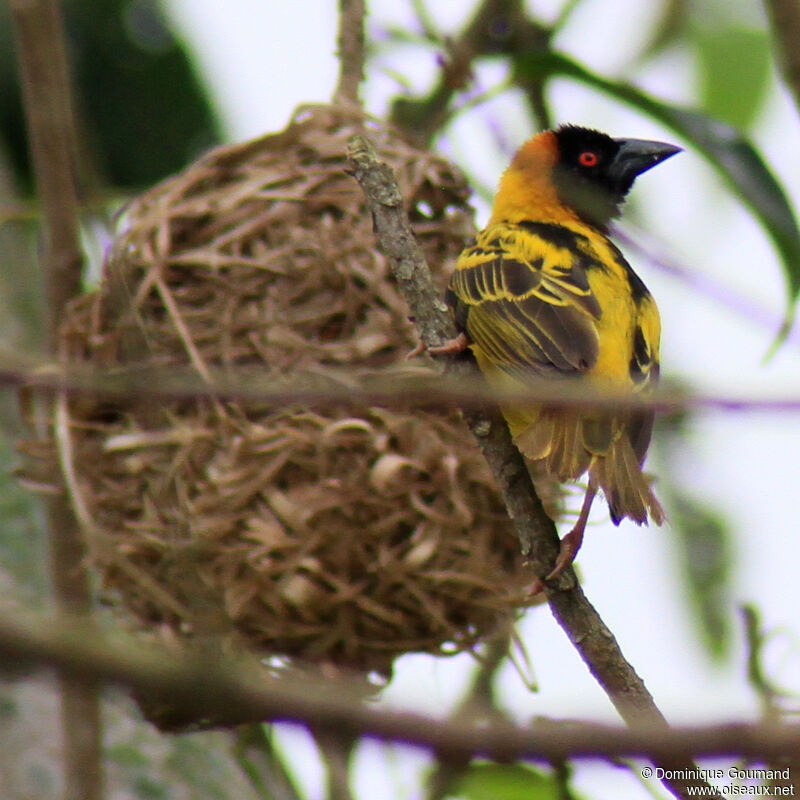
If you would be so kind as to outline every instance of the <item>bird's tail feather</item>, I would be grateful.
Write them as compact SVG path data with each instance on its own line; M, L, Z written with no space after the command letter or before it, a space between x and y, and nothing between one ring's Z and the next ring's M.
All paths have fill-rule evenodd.
M526 425L511 426L515 442L523 454L532 461L541 463L545 471L562 482L575 480L587 470L590 462L590 455L582 445L581 432L581 421L577 414L548 409L543 411L532 421L527 421Z
M606 420L607 435L600 447L600 435L590 436L586 429L585 416L556 409L540 409L533 420L515 419L511 426L516 444L527 458L536 463L541 471L563 482L576 480L588 470L590 479L602 490L608 502L612 519L617 525L625 516L642 525L650 519L657 525L663 524L665 514L642 471L640 462L634 450L627 429L612 419Z
M617 525L625 516L640 524L646 523L650 519L655 525L661 525L665 518L665 514L640 466L627 435L622 435L615 440L606 455L593 457L589 470L590 476L602 490L608 502L612 521Z

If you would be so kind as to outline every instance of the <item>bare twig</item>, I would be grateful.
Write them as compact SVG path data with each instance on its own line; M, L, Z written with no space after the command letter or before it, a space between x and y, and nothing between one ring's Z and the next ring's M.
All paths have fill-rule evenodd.
M71 94L61 17L56 0L13 0L11 6L18 47L18 56L36 183L44 211L45 241L43 255L47 301L47 337L51 354L56 354L58 329L66 303L80 291L82 259L79 236L76 178L76 142L70 100ZM103 793L100 704L98 690L88 682L62 678L62 722L64 738L65 796L68 800L99 800ZM88 577L83 564L84 550L79 530L65 495L60 494L46 501L50 536L50 565L56 602L62 609L87 614L92 606Z
M366 196L373 218L379 246L388 258L400 290L408 304L423 343L428 347L441 344L457 335L454 324L432 280L421 250L413 235L402 205L402 198L391 168L378 160L374 150L365 137L354 137L348 155L354 174ZM506 424L498 412L488 413L472 409L465 417L483 452L498 477L499 488L514 521L523 553L529 557L536 575L546 576L558 551L558 538L553 524L532 488L526 466L518 452L511 444ZM452 373L459 377L475 377L473 366L465 359L452 363ZM565 585L575 585L574 574L568 570L561 582ZM513 491L518 484L523 490Z
M507 717L496 705L494 697L494 682L498 672L507 659L511 638L508 634L486 642L480 665L466 694L451 716L451 721L456 723L463 721L467 724L474 724L478 721L506 721ZM470 763L468 758L457 759L451 758L447 752L438 752L435 759L436 766L428 781L428 800L439 800L449 795L454 785L464 774Z
M529 50L544 46L549 35L545 29L529 19L522 0L483 0L474 15L461 34L450 43L442 61L442 67L438 81L426 98L399 98L394 102L390 122L421 144L427 144L442 127L450 115L450 104L455 94L467 88L472 79L473 62L478 57L516 50Z
M564 722L538 721L532 727L521 727L505 721L471 724L464 720L446 721L419 714L382 709L363 703L363 684L330 679L321 674L266 678L263 670L253 670L234 660L183 657L171 650L129 637L107 635L79 618L51 619L14 610L13 617L0 618L0 664L12 665L18 675L21 668L54 668L82 682L104 682L133 689L136 693L165 695L191 719L207 717L300 722L315 727L340 730L344 734L398 742L459 758L477 756L505 762L522 759L548 762L588 758L651 758L663 764L685 756L772 759L800 752L800 725L747 723L669 728L662 725L643 725L636 729L574 721Z
M789 693L774 685L765 672L763 661L765 647L770 635L764 632L758 610L752 604L745 604L740 609L744 623L747 654L747 667L748 681L759 699L761 707L761 717L764 724L782 723L785 712L778 700L786 699ZM776 774L773 785L788 788L774 794L789 794L794 783L791 776L796 776L800 767L800 752L796 751L770 761L768 765ZM788 779L784 774L788 769Z
M683 409L796 414L800 411L800 396L728 395L699 393L662 386L647 396L614 393L580 385L553 385L552 381L533 381L522 390L498 391L473 373L440 375L421 369L374 371L365 374L330 367L324 374L298 371L283 378L268 374L254 376L251 368L208 369L208 382L191 369L141 367L104 369L80 364L65 365L46 360L22 359L0 355L0 387L24 387L38 394L56 394L123 400L133 396L165 401L210 398L276 405L326 405L350 401L364 405L413 406L458 406L462 408L483 408L489 403L545 402L566 407L586 409L649 408L668 415Z
M358 739L352 735L343 734L339 728L326 728L313 728L313 733L327 770L327 800L354 800L350 787L350 765L354 747Z
M758 697L761 707L762 718L767 722L774 722L780 720L782 713L777 699L788 694L773 684L765 673L762 661L766 636L763 632L759 613L753 605L745 604L740 608L745 630L745 638L747 650L747 670L748 682Z
M426 346L436 345L455 335L454 325L436 292L425 259L411 231L391 168L379 161L374 149L364 136L355 136L350 143L348 157L355 176L360 183L373 217L376 236L380 247L387 256ZM640 677L623 655L613 635L585 596L571 568L560 577L556 586L547 588L548 602L555 617L623 719L631 726L666 727L666 722ZM507 426L497 410L483 411L469 410L464 416L493 472L500 492L517 532L523 553L527 555L536 576L546 576L559 550L559 540L554 523L547 515L533 485L525 463L511 439ZM664 782L676 796L686 797L688 784L678 780ZM474 366L465 359L451 365L458 375L473 372ZM666 766L671 770L693 769L691 762L683 760Z
M55 0L12 0L11 6L18 45L18 56L32 156L38 191L44 211L45 244L44 253L48 299L48 334L51 350L55 350L57 330L65 303L80 292L82 258L79 237L75 158L76 144L70 101L71 94L59 10Z
M338 84L334 96L334 102L354 104L359 104L359 89L364 76L365 40L364 29L366 10L364 0L339 0L338 54L340 67Z
M521 55L546 48L550 37L550 31L529 17L523 0L483 0L464 30L450 42L442 59L442 66L438 80L428 95L422 98L397 98L392 107L391 122L417 142L427 145L451 116L451 102L457 93L467 89L473 78L473 65L476 59L485 56L517 53ZM529 81L520 85L536 117L546 125L549 120L549 114L541 92L541 84Z

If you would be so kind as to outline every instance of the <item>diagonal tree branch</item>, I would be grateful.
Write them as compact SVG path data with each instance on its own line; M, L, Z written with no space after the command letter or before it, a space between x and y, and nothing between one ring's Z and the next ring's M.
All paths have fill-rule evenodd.
M439 345L456 334L454 325L434 286L422 252L411 231L398 186L388 165L380 162L372 146L364 136L355 136L350 143L348 158L354 175L360 184L373 217L376 236L379 246L389 260L400 290L409 305L423 342L427 346ZM666 722L640 677L623 655L615 638L584 594L573 572L570 568L546 592L552 613L623 719L631 726L667 727ZM544 577L552 567L559 549L558 534L535 491L524 460L512 441L505 422L497 409L478 411L467 409L463 415L492 470L525 554L536 576ZM458 376L475 373L470 359L459 359L450 367ZM691 781L664 781L676 796L686 798ZM672 770L693 769L691 761L682 760L676 764L662 765Z

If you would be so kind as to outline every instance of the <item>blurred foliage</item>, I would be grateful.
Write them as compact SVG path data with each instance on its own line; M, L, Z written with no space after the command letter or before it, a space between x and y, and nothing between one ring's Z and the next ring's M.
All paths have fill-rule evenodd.
M659 419L656 439L658 446L654 453L658 465L659 493L665 505L670 529L675 535L674 540L677 546L677 572L685 587L692 618L709 655L719 662L732 653L732 604L733 534L723 512L714 508L681 482L680 477L686 464L686 455L691 452L690 442L692 437L689 417L686 413Z
M105 703L106 740L105 759L109 787L107 797L137 800L259 800L269 796L255 791L230 755L234 734L224 731L213 731L177 736L165 736L147 723L137 719L131 702L114 692ZM60 797L59 770L56 756L59 751L59 712L54 685L51 680L42 678L6 685L0 682L0 723L3 727L3 747L0 751L0 796L5 800Z
M4 596L13 597L15 601L38 605L44 600L48 585L47 552L44 534L44 519L39 499L20 485L13 472L18 463L13 443L20 430L14 423L17 417L14 398L7 396L0 396L0 416L4 421L0 428L0 597Z
M459 798L465 800L580 800L580 796L567 787L562 777L555 773L547 773L522 764L507 765L488 763L474 763L466 770L445 797Z
M76 92L76 108L83 149L81 156L97 183L118 189L144 188L178 169L219 140L219 127L204 89L194 73L187 52L167 28L157 0L65 0L62 4L68 35L68 49ZM31 178L8 6L0 4L0 145L8 150L19 185L30 192Z
M731 587L730 531L721 513L685 490L670 485L664 497L672 532L678 534L679 558L679 570L688 589L688 595L696 613L693 617L698 623L707 650L715 659L721 659L731 653L730 599Z
M798 715L798 703L799 695L779 685L773 676L769 674L765 665L765 650L772 640L780 636L793 638L786 630L764 630L759 609L754 604L744 604L740 609L744 629L747 654L747 681L759 699L762 720L770 725L785 722ZM795 639L792 648L797 656L798 644Z
M43 600L47 585L47 553L43 534L44 524L38 499L21 487L13 474L16 459L8 426L4 426L3 434L0 438L0 546L0 595L13 588L13 593L18 601L23 600L29 603L37 603ZM0 413L8 412L11 419L15 413L6 397L0 401ZM3 587L3 572L6 579L12 582L11 586Z
M260 797L273 797L285 800L294 800L301 797L290 769L275 742L275 724L254 724L239 726L236 731L236 739L233 749L233 754L240 768Z
M689 0L664 0L661 4L660 13L648 39L644 41L639 61L644 62L660 54L674 45L680 46L686 37L686 26L691 17L693 3Z
M700 100L703 110L711 116L744 130L750 127L762 109L770 86L771 64L770 38L766 30L731 23L713 26L695 26L690 29L689 36L697 56Z

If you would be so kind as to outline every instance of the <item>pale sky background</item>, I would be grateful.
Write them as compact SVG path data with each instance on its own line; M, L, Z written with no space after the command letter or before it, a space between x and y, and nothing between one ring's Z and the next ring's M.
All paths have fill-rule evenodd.
M736 575L731 614L736 633L736 652L727 666L713 666L698 641L675 560L669 527L640 529L626 522L617 530L607 522L606 504L598 501L579 560L587 593L671 723L710 722L756 717L759 705L745 681L741 629L735 605L751 601L762 611L765 627L782 629L767 650L770 676L800 692L800 676L797 488L800 418L793 414L714 413L694 417L695 436L682 457L683 482L727 513L735 536ZM284 128L296 104L329 100L336 78L334 0L166 0L170 15L194 50L198 68L210 84L231 141ZM658 248L769 309L778 320L783 310L783 279L771 245L744 209L720 188L720 180L687 142L608 98L561 80L548 95L557 121L590 124L614 135L665 139L685 146L687 151L640 179L634 191L639 224L661 243ZM687 379L697 390L725 394L800 396L800 349L795 340L765 366L761 363L773 335L640 259L630 258L662 309L662 375ZM530 612L519 628L532 657L540 692L532 695L510 668L501 680L503 699L522 723L536 714L617 722L617 715L545 607ZM559 47L605 75L623 75L659 6L634 0L592 0L582 5L558 40ZM491 116L511 150L534 132L519 96L510 93L475 113L464 115L438 147L487 185L494 185L510 154L499 149L485 122ZM469 656L441 660L420 656L401 659L383 701L392 707L444 714L461 694L472 668ZM359 798L417 798L424 757L406 748L385 749L367 743L359 752L355 787ZM776 85L754 136L796 204L800 197L800 122L784 90ZM402 48L373 62L364 94L368 110L380 116L398 85L386 71L400 71L415 89L425 89L437 69L432 53ZM691 104L696 75L686 55L672 52L635 78L640 86L664 98ZM576 785L592 800L651 797L634 778L607 765L584 764L577 771ZM311 798L322 797L322 773L305 734L297 729L282 735ZM389 24L412 25L409 0L371 0L370 37ZM475 6L475 0L430 0L428 4L445 29L455 30ZM489 87L498 76L498 64L479 68L478 83ZM543 16L553 16L562 2L539 0L531 5ZM486 220L487 206L479 202L478 225ZM629 30L620 35L621 19Z

